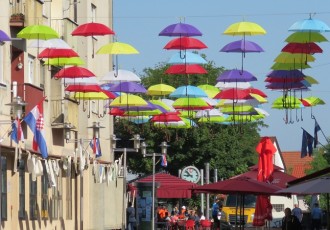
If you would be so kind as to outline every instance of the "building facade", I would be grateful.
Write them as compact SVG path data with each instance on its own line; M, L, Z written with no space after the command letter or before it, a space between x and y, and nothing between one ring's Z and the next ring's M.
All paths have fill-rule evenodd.
M42 48L37 40L17 38L17 34L24 28L34 25L45 25L52 28L79 56L84 63L83 67L89 69L99 78L113 69L112 55L94 55L98 48L113 41L113 36L72 36L71 32L80 25L91 22L98 22L112 28L112 1L96 0L6 0L2 2L0 16L0 29L11 37L12 41L2 41L0 47L0 119L1 189L1 229L118 229L122 227L123 213L123 180L119 172L120 166L114 157L110 142L113 131L113 119L104 108L106 101L90 100L82 100L75 98L73 93L65 91L67 84L64 79L57 79L53 76L60 70L69 66L57 65L49 65L48 60L37 57ZM20 120L25 138L17 144L11 139L12 123L17 116L12 104L18 96L26 104L23 108L23 118L43 99L44 134L48 151L48 158L42 158L40 152L32 150L34 135L24 121ZM90 144L93 139L95 124L102 126L99 137L102 153L97 159ZM70 132L71 138L66 140L65 130ZM75 129L67 130L67 123Z

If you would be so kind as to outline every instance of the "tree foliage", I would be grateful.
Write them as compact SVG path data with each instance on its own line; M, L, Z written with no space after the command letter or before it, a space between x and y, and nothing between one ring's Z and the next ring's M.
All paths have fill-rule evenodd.
M137 125L125 120L116 119L114 132L123 140L129 140L133 134L139 133L145 140L148 146L149 152L154 151L160 154L160 148L158 145L163 141L167 141L169 145L167 157L168 166L162 169L174 175L178 175L178 170L183 168L189 165L193 165L200 169L205 168L205 163L210 162L210 169L218 169L218 178L228 178L248 170L246 169L257 162L257 155L255 151L255 147L260 139L258 132L258 126L263 124L262 122L258 123L251 123L239 125L203 124L198 124L198 127L186 129L171 129L156 127L150 123ZM208 62L204 67L209 73L205 75L192 75L188 76L176 75L169 75L164 73L169 66L161 63L153 68L146 68L143 73L142 80L143 85L147 88L152 85L161 83L168 84L174 87L188 84L193 85L208 84L215 85L217 76L225 69L216 67L213 62ZM127 165L130 171L134 173L152 173L152 161L150 157L143 158L141 153L132 153L127 156ZM121 146L129 146L129 142L122 140ZM157 171L161 169L160 163L156 165Z

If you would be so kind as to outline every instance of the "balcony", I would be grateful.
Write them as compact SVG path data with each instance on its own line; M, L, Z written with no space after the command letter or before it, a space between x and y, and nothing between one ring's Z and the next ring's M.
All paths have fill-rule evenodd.
M10 16L10 26L13 27L24 27L25 17L26 16L22 13L15 13Z
M15 27L22 27L24 26L25 16L25 2L22 0L12 0L11 2L10 0L11 13L10 20L9 18L10 26Z

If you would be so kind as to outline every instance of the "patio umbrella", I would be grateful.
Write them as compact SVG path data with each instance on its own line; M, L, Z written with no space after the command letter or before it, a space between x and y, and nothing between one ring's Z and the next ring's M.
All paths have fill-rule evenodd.
M194 98L207 97L207 95L202 89L195 86L189 85L185 85L187 86L181 86L179 87L173 92L169 95L170 97L179 98L185 97Z
M6 41L11 41L11 38L2 30L0 30L0 43L2 43Z
M282 194L295 194L300 195L315 194L319 194L330 193L330 178L328 177L319 177L321 178L317 178L302 182L298 184L293 185L287 188L278 191L275 193Z
M157 84L149 87L147 91L147 94L153 96L161 96L168 95L175 91L175 88L169 85L165 84Z
M181 114L177 112L167 112L165 113L153 116L151 120L153 122L169 122L182 121L182 119L179 115Z
M217 82L221 81L222 82L244 82L257 81L257 78L254 76L249 72L245 70L241 71L241 70L234 69L232 70L227 70L220 74L216 80Z
M271 67L271 69L276 70L286 70L303 69L310 68L312 67L304 62L298 63L276 63L278 62L274 63Z
M202 66L198 64L174 64L176 65L171 65L165 72L165 73L170 74L206 74L207 72L207 70Z
M92 36L90 37L96 36L113 35L116 33L113 31L107 26L103 24L94 22L89 22L91 23L87 23L79 25L77 28L72 31L71 35L74 36L85 36L83 37ZM94 39L92 39L92 56L94 59Z
M328 25L322 21L320 20L311 18L311 15L309 19L306 19L295 22L288 30L290 31L299 32L330 32L330 29Z
M236 101L240 99L250 99L254 98L250 95L250 91L248 91L245 89L240 89L230 88L232 89L228 89L220 91L215 97L214 95L214 99L228 99Z
M285 39L286 42L291 43L302 43L319 42L327 42L328 40L321 34L317 32L307 32L309 33L303 32L294 32Z
M134 72L122 69L118 69L117 71L115 70L113 70L105 74L100 80L103 81L114 82L112 83L121 82L125 82L123 81L132 82L141 82L141 80L139 76L134 73Z
M64 68L57 72L54 76L54 78L58 79L61 78L82 78L95 77L95 74L93 73L89 70L85 68L76 66L74 66L70 67Z
M195 26L188 24L180 22L181 23L172 24L164 28L159 34L159 36L185 36L189 37L194 36L202 36L202 34Z
M83 85L80 84L76 85L68 85L65 89L65 91L74 92L98 92L102 91L102 90L99 85Z

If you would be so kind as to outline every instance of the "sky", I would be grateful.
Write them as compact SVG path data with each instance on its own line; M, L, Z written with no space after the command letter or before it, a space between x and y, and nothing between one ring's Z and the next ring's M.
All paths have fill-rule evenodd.
M176 51L162 49L173 37L158 36L159 32L169 25L181 22L193 25L204 34L200 37L196 37L209 47L200 51L206 55L206 59L214 62L216 66L228 69L241 68L241 54L218 52L222 47L230 42L241 39L239 36L222 35L227 27L234 23L241 21L247 21L257 23L267 31L266 35L250 36L246 38L260 45L266 51L261 53L247 53L244 62L244 69L255 75L259 81L251 82L253 87L260 89L268 95L269 102L261 107L271 114L263 121L270 127L261 129L260 136L276 136L281 151L300 151L302 142L302 127L313 136L314 124L311 114L316 118L321 128L319 135L319 142L323 145L327 144L326 137L330 136L329 124L330 104L330 42L317 43L323 50L323 54L315 54L316 61L310 64L312 68L304 70L304 74L314 77L320 84L311 86L311 90L303 93L303 97L316 96L324 100L327 104L318 106L311 109L306 107L302 111L302 117L299 109L296 120L296 111L292 109L292 124L284 124L284 111L271 109L271 104L273 100L283 94L278 91L272 91L265 88L265 76L270 72L276 56L280 54L282 48L287 44L284 40L292 33L287 30L296 21L308 19L311 13L313 18L323 21L330 26L330 9L328 0L269 0L265 1L257 0L235 0L227 1L205 0L201 1L193 0L113 0L114 25L112 29L115 31L117 40L132 45L140 52L136 55L122 55L118 57L119 68L142 74L144 68L154 68L160 63L166 62ZM330 32L322 34L330 41Z

